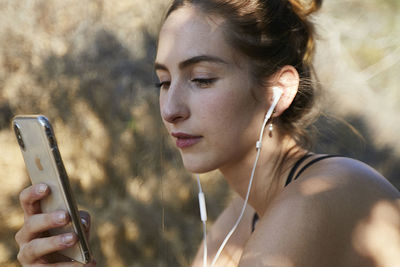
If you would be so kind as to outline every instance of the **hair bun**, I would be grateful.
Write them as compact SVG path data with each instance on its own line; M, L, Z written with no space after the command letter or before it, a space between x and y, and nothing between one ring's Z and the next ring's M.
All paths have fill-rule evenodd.
M294 11L300 16L304 17L307 16L316 11L320 8L322 4L322 0L289 0L292 6Z

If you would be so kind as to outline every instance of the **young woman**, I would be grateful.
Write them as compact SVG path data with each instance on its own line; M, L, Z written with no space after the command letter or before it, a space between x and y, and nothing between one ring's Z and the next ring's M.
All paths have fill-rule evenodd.
M214 223L207 236L208 262L220 266L325 266L400 266L400 193L383 177L367 165L352 159L335 156L313 154L307 150L307 136L305 132L314 101L312 62L314 43L312 25L306 17L321 6L321 1L314 1L305 8L298 0L178 0L173 2L160 32L155 68L159 80L161 116L168 131L175 140L182 157L185 168L194 173L204 173L218 168L239 197L233 200ZM32 186L21 192L21 204L25 212L25 224L15 237L20 247L19 260L23 266L55 266L47 263L44 256L74 244L76 238L73 234L69 240L63 236L40 238L42 231L68 223L68 219L58 213L42 214L37 202L49 193L46 187ZM214 257L231 229L235 224L248 197L249 206L244 212L242 219L219 256ZM192 266L203 266L203 246L201 246ZM60 263L56 266L80 266L76 263ZM267 124L264 133L259 134L265 120ZM254 176L251 170L257 161Z

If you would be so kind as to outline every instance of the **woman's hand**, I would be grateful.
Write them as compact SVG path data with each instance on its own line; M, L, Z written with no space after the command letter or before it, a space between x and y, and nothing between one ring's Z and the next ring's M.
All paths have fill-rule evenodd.
M71 247L77 242L77 236L73 233L68 233L55 236L49 236L47 231L53 228L61 227L67 225L71 219L66 211L57 211L49 213L42 213L40 206L40 200L47 196L50 192L49 187L44 184L37 184L29 187L23 190L20 195L20 203L24 212L24 225L17 233L15 237L20 249L18 255L18 259L22 266L70 266L84 266L84 265L78 262L74 262L56 252ZM90 217L88 213L84 212L80 212L87 236L89 234L90 224ZM86 266L95 266L95 262L85 265Z

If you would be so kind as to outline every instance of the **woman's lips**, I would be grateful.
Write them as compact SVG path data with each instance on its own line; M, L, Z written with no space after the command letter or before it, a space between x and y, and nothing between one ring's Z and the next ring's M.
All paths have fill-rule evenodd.
M176 138L176 145L180 148L184 148L189 147L197 143L201 140L202 136L197 136L184 133L179 133L171 133L172 136Z

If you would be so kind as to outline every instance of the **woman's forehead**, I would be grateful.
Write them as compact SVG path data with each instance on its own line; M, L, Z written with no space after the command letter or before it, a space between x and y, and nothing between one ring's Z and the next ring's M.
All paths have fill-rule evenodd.
M190 5L186 5L172 12L165 21L163 25L162 29L171 30L183 30L188 27L195 27L202 30L206 30L212 33L220 27L224 20L220 17L213 15L205 14L200 8Z
M222 24L223 20L212 16L204 15L199 9L187 6L185 6L171 13L169 17L166 20L160 32L158 46L157 57L156 61L160 62L164 62L172 57L176 58L177 56L183 59L195 56L201 54L206 54L217 55L221 57L232 57L232 48L229 46L224 37Z

